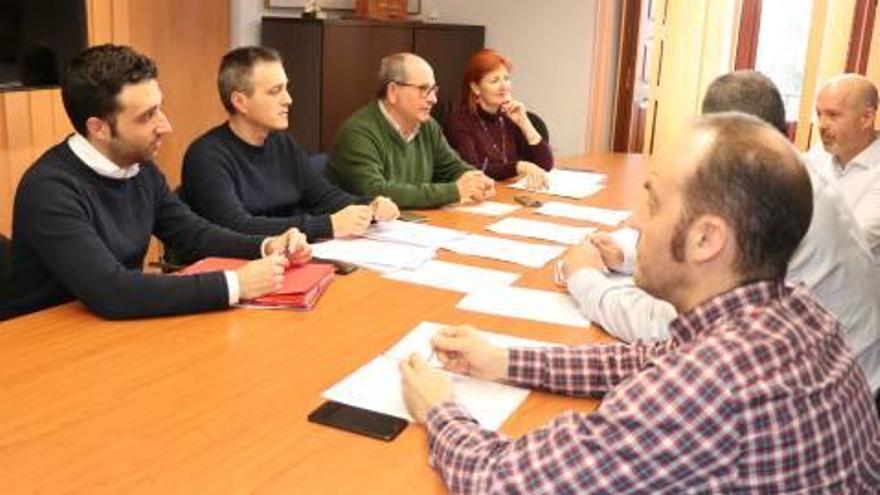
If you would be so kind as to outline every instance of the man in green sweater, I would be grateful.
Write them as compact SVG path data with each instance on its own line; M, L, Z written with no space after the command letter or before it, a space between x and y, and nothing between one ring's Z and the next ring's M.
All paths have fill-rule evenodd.
M354 113L344 124L336 136L328 172L333 180L352 193L360 195L389 197L402 208L431 208L457 202L481 201L494 195L494 181L466 164L448 144L439 125L430 117L430 109L437 103L437 89L432 68L424 59L409 53L399 53L383 58L380 68L378 98Z

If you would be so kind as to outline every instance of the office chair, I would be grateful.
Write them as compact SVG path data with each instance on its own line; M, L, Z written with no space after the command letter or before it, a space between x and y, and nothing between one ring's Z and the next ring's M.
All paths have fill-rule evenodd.
M439 102L432 108L431 115L444 131L445 134L448 120L454 109L455 105L454 100L446 100L448 101Z
M328 160L329 162L329 155L326 153L316 153L309 156L308 159L309 164L319 175L324 176L326 171Z
M541 117L531 111L527 111L527 116L529 120L535 128L538 133L540 134L544 141L549 141L549 131L547 126Z
M7 301L10 294L11 276L11 239L3 234L0 234L0 300ZM2 308L0 308L0 312L2 312Z

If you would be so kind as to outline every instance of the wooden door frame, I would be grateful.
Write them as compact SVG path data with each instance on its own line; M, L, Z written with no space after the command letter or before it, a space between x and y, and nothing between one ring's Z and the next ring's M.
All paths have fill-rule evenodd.
M867 69L877 5L877 0L856 0L852 29L846 64L845 68L846 72L864 74L865 76Z
M619 61L616 82L616 100L613 125L612 149L616 152L624 152L628 150L632 113L635 84L636 65L638 60L641 13L641 6L642 0L623 0L621 19Z

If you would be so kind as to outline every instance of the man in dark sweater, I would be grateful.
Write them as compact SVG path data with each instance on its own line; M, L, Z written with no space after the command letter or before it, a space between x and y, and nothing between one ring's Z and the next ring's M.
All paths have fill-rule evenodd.
M104 318L119 319L186 313L224 308L243 299L253 298L280 288L284 268L291 262L306 261L310 252L303 235L294 229L276 237L245 236L214 225L196 215L171 192L153 160L164 135L172 130L160 107L162 98L153 61L127 47L103 45L90 48L73 60L62 80L62 100L76 133L46 152L25 174L16 193L13 224L12 314L19 315L77 299ZM181 277L145 274L141 270L151 234L189 259L215 255L245 258L266 257L233 271Z
M260 47L239 47L224 56L219 70L218 83L221 100L229 115L227 122L209 131L191 144L184 158L181 195L194 211L213 222L242 233L273 235L295 226L311 240L361 234L368 228L372 220L393 220L399 216L398 207L385 197L353 196L331 184L309 164L306 155L285 130L288 126L288 112L292 99L286 88L288 81L279 54L272 49Z

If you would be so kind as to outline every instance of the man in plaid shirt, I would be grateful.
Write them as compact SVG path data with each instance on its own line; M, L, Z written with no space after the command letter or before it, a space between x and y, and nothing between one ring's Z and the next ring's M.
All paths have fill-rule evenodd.
M808 176L793 147L770 126L743 114L718 114L701 118L670 154L656 160L646 183L647 207L636 216L640 234L636 284L674 305L680 315L670 326L670 339L664 342L505 350L486 344L467 327L444 328L432 342L447 369L486 379L505 379L525 386L578 396L605 395L595 414L566 413L540 429L514 441L482 428L454 399L452 383L415 355L401 363L405 402L416 419L426 423L430 439L430 459L453 493L741 493L818 492L876 493L880 484L880 428L864 375L854 361L835 319L803 288L783 285L787 262L808 228L812 212L812 195Z

